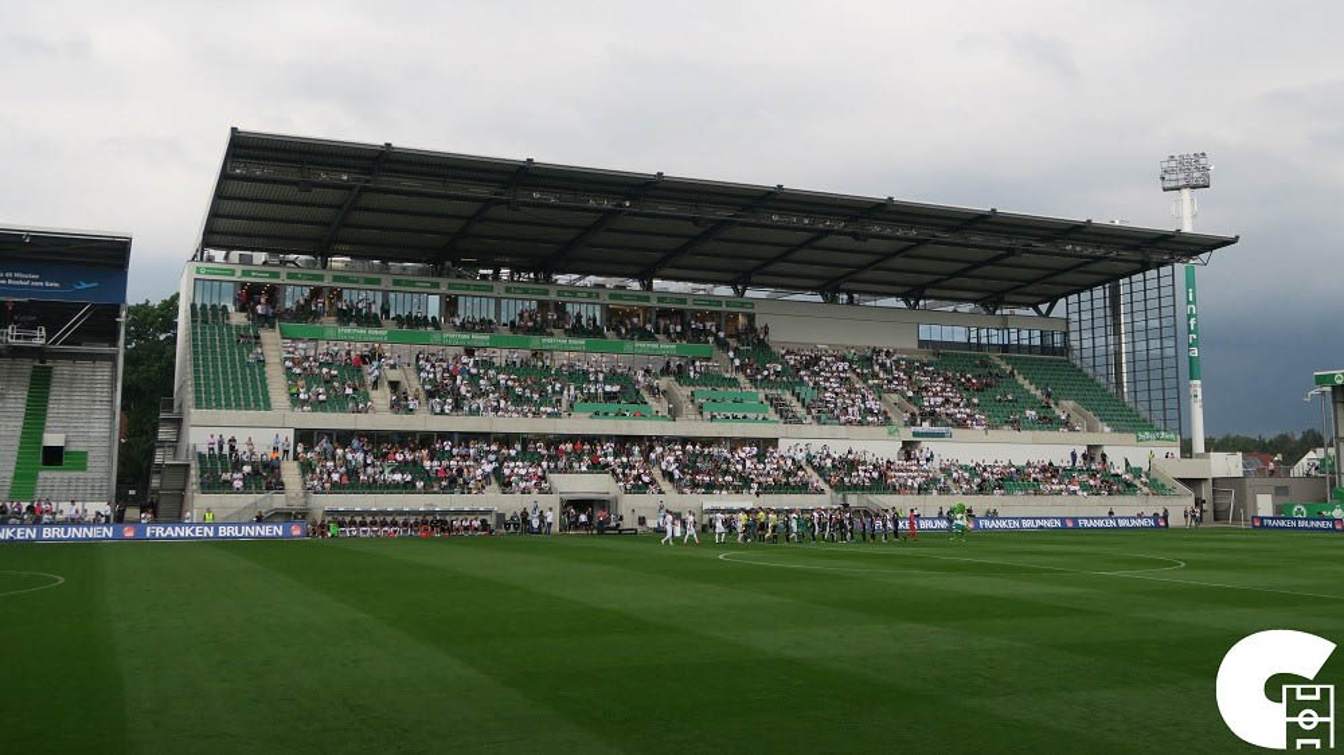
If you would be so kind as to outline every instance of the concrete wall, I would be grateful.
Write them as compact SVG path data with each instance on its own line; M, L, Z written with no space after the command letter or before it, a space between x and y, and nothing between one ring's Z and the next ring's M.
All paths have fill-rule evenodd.
M1292 502L1327 502L1329 493L1326 479L1322 477L1250 477L1246 478L1218 478L1213 481L1213 488L1230 490L1234 493L1232 513L1234 521L1239 521L1244 511L1246 518L1257 514L1257 495L1268 494L1273 498L1274 515L1278 515L1281 504Z
M330 431L336 429L358 432L412 432L600 436L663 436L705 438L737 438L784 439L816 443L910 440L910 427L858 427L740 423L716 423L687 418L669 422L569 417L559 420L487 417L435 416L424 412L414 415L397 415L386 412L363 414L310 413L290 411L246 412L196 409L191 415L191 428L292 428ZM944 454L959 452L955 444L989 444L1064 449L1104 446L1117 461L1125 454L1137 465L1139 456L1146 460L1149 448L1159 457L1175 449L1175 443L1139 443L1133 433L1085 433L990 431L956 429L949 439L923 439L937 449L941 444L950 444Z

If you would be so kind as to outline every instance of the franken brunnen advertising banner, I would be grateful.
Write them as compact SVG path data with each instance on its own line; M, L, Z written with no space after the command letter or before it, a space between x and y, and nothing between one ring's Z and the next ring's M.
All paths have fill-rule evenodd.
M282 539L306 538L308 534L308 526L305 521L274 523L232 523L90 524L12 525L0 526L0 542L16 542L141 541L233 540Z

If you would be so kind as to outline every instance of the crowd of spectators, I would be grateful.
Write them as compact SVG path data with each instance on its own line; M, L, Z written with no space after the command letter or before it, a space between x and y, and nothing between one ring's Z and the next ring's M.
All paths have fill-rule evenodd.
M561 325L561 317L552 309L541 311L535 308L519 309L514 318L508 324L510 332L515 334L536 335L550 335L551 331Z
M410 313L394 315L391 318L399 329L439 330L440 328L438 316L427 316L420 308Z
M828 350L785 350L781 356L810 390L805 395L805 408L820 424L831 424L869 426L890 424L891 419L878 394L868 387L851 378L851 363L845 354Z
M328 436L323 436L310 448L298 445L295 452L307 491L318 493L363 492L468 494L484 493L500 461L500 446L477 442L455 442L447 439L424 443L372 442L365 436L356 436L347 444L335 444Z
M668 316L660 316L655 319L654 330L659 336L671 342L705 344L713 344L724 350L730 348L730 344L721 328L715 323L703 322L690 317Z
M987 428L988 418L979 408L977 399L966 396L961 387L970 376L959 376L938 368L929 362L902 355L886 349L872 349L856 368L870 385L883 393L897 395L917 409L907 419L908 424L980 429Z
M1143 470L1126 466L1114 469L1107 458L1074 455L1069 461L1039 460L1019 464L1003 461L959 462L935 459L932 452L900 458L889 458L853 450L837 452L823 446L818 452L807 453L808 462L835 492L860 492L911 495L1071 495L1079 496L1149 495L1155 492L1151 481Z
M352 300L341 299L336 305L335 316L338 324L345 326L376 327L382 327L382 320L379 307L373 298L367 294L361 293Z
M560 322L562 328L567 336L587 338L602 338L606 335L605 330L596 317L591 315L584 317L580 315L565 313Z
M673 440L658 441L650 456L678 492L693 494L728 493L773 494L804 494L822 492L801 455L785 454L774 448L749 444L735 446L720 443Z
M606 357L567 360L551 366L543 359L513 355L501 362L466 354L419 352L416 356L416 367L425 403L433 414L538 418L559 418L567 415L578 402L647 405L646 395L660 396L656 373L652 369L632 367ZM400 409L409 408L410 395L397 403Z
M655 457L651 445L638 441L568 439L554 442L536 441L528 443L523 450L548 474L574 474L604 472L613 475L622 492L634 494L662 493L653 470L652 462Z
M681 359L674 361L669 358L659 370L660 376L673 378L679 384L690 387L719 388L738 389L741 385L736 377L724 374L719 364L711 360L699 359Z
M617 338L626 340L649 341L654 341L658 340L657 334L646 324L636 317L622 316L617 315L611 318L608 324L608 329L615 333Z
M78 524L87 523L98 524L111 521L110 514L105 505L97 505L91 510L87 503L78 503L72 499L68 504L59 504L48 498L44 498L29 502L14 501L0 502L0 524L18 525L23 524L59 524L63 523Z
M382 377L386 358L379 346L333 345L307 341L285 341L283 347L283 364L292 406L301 411L365 413L372 409L369 393L370 384L376 386Z
M288 457L288 439L281 441L278 434L269 449L258 447L250 436L240 445L233 435L225 440L222 434L218 436L211 434L205 450L196 454L200 488L202 493L254 493L284 490L280 463Z
M416 368L426 404L432 414L457 414L522 418L557 418L564 415L567 404L575 394L572 387L549 370L529 367L521 360L498 364L486 358L462 353L456 354L423 352L416 354Z
M444 321L449 329L461 332L488 333L495 333L496 325L494 320L489 318L465 317L457 316Z

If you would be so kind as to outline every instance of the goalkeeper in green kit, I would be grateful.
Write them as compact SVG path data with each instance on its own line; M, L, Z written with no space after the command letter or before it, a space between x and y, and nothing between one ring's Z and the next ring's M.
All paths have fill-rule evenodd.
M965 543L966 538L966 532L968 528L968 523L967 508L964 502L959 502L952 508L952 531L951 540Z

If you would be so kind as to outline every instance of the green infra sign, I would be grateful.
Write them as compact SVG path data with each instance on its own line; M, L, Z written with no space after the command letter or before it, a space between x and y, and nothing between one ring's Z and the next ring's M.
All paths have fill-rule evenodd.
M712 358L713 346L706 344L689 344L609 339L579 338L483 333L444 332L429 330L406 330L286 323L280 323L281 337L295 339L384 343L395 344L531 350Z
M1196 268L1192 265L1185 265L1185 300L1187 325L1188 369L1189 380L1198 382L1202 379L1201 375L1199 345L1199 330L1196 285Z
M1344 386L1344 370L1334 370L1332 371L1323 371L1314 373L1314 385L1319 386Z
M1344 505L1338 502L1322 503L1298 503L1291 502L1280 505L1281 516L1297 518L1321 518L1344 519Z

